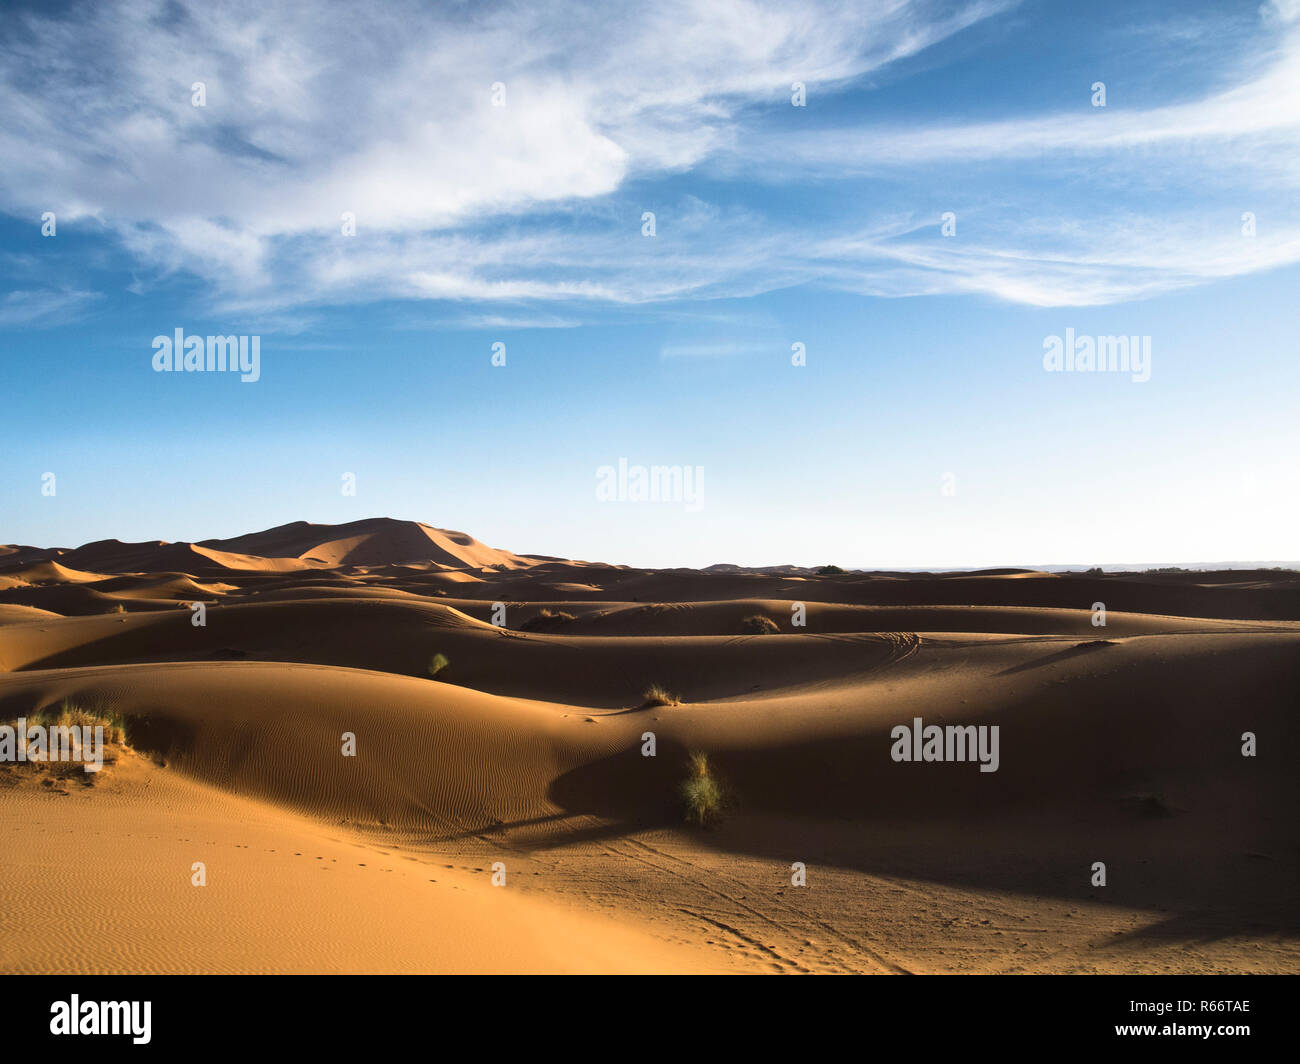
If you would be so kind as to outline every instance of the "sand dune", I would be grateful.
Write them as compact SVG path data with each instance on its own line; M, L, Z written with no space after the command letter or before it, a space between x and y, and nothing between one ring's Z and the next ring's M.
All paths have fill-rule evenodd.
M458 567L486 568L499 565L510 567L527 564L526 560L510 553L489 548L466 534L433 528L420 523L382 519L368 519L340 526L318 525L299 522L229 540L205 541L199 545L222 551L270 557L292 557L325 567L404 564L415 562L431 562Z
M50 611L38 609L33 607L16 604L0 604L0 624L6 624L23 623L36 620L46 620L59 617L59 615Z
M1019 570L955 575L651 571L524 557L415 523L371 521L336 527L301 524L204 544L94 544L42 560L28 547L1 557L0 712L6 721L70 703L123 718L131 747L93 779L34 766L0 765L0 831L16 845L1 866L0 971L1296 971L1295 690L1300 689L1300 617L1292 573L1052 576ZM967 763L894 761L894 729L918 719L941 726L999 728L997 771ZM721 816L704 829L686 823L681 795L690 752L705 753L727 798ZM16 931L43 904L86 913L88 932L40 946ZM679 704L644 705L652 683L680 696ZM209 865L210 886L190 886L194 860ZM770 635L742 630L755 614L775 623ZM809 888L790 884L794 861L808 866ZM1105 860L1111 882L1094 888L1089 870ZM1245 732L1258 736L1258 756L1241 756ZM1095 601L1107 602L1106 627L1094 626ZM499 860L507 885L489 882Z
M215 539L192 543L97 541L59 554L60 564L99 573L178 571L194 574L226 570L249 572L295 572L312 568L419 563L434 563L454 568L515 568L529 564L529 559L487 547L464 533L442 530L418 523L385 519L368 519L337 527L299 522L226 540ZM46 561L37 548L6 547L0 555L0 566Z

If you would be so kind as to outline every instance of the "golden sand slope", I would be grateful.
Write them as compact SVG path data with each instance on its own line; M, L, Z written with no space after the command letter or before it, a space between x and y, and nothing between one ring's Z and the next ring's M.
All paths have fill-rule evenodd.
M135 759L115 769L113 782L64 797L24 790L7 792L0 806L7 856L0 869L5 908L0 971L21 973L500 972L661 972L717 969L705 950L667 944L620 925L607 915L591 915L511 889L509 866L505 887L490 886L490 866L447 868L354 839L346 831L294 816L272 805L229 795ZM203 864L207 884L193 886L194 863Z

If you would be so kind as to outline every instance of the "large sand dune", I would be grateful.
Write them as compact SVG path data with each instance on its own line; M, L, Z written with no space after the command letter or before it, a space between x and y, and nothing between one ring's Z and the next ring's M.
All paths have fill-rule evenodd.
M1300 594L1294 573L1054 575L1015 570L974 574L816 574L793 568L662 572L521 556L420 524L375 519L336 527L297 523L234 539L190 544L100 542L72 550L0 550L0 717L10 720L69 702L124 718L129 746L97 776L0 765L2 971L1054 971L1297 971L1295 693L1300 687ZM997 771L967 763L893 761L894 727L926 724L999 727ZM680 794L691 753L705 753L728 798L722 817L702 828L686 822ZM21 930L42 909L85 914L65 936L39 941ZM645 705L651 683L680 696L680 704ZM777 631L750 635L745 620L765 615ZM1242 733L1257 735L1258 756L1242 757ZM190 885L194 861L206 864L208 886ZM1107 863L1107 886L1091 885L1096 861ZM793 863L807 866L807 886L791 884Z

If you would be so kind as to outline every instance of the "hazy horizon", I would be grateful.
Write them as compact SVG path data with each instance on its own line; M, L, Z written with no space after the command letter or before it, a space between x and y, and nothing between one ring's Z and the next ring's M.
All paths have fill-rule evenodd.
M732 565L745 569L768 569L789 566L813 569L827 565L836 565L847 571L889 571L931 573L976 571L1013 568L1060 572L1072 572L1099 567L1109 572L1140 572L1167 567L1212 571L1224 569L1247 568L1300 570L1300 562L1293 560L1224 559L1216 561L1165 560L1138 562L1010 562L986 566L941 565L895 565L827 560L808 562L778 561L743 563L721 560L699 566L643 566L634 561L592 557L581 559L529 550L526 545L497 543L483 540L468 529L449 529L427 520L372 516L349 523L384 521L419 523L440 530L467 534L493 548L509 550L527 556L547 556L570 560L643 568L679 568L701 570ZM247 529L228 537L207 536L162 542L210 543L267 532L292 524L306 524L321 527L339 527L334 522L295 521L265 528ZM22 546L48 550L73 550L103 542L128 542L115 535L76 543L0 543L0 546ZM156 537L133 542L155 542Z

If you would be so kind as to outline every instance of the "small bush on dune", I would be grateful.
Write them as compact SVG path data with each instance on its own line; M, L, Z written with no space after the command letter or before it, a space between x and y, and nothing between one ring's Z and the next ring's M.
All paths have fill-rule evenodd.
M653 684L643 692L643 702L641 708L647 708L659 706L676 706L681 704L680 697L670 692L658 684Z
M843 574L844 570L840 567L833 564L820 566L816 571L816 575L836 575Z
M573 614L560 610L554 611L548 608L543 608L537 615L520 625L520 631L548 631L571 622L576 619Z
M428 667L428 673L430 677L436 677L450 665L450 661L446 656L441 653L435 653L430 660Z
M745 618L741 624L741 633L746 634L779 634L780 629L774 621L763 615L756 614Z
M706 753L691 753L688 778L681 784L681 792L686 804L688 820L693 820L701 827L718 819L723 809L723 789L713 775Z
M25 716L28 727L103 727L105 743L125 743L125 721L120 714L103 709L87 710L66 698L59 707L45 707ZM6 722L13 725L16 720L10 719Z
M51 759L52 729L102 728L103 756L104 764L114 764L119 754L111 750L112 746L129 747L125 720L120 714L100 708L86 709L66 699L57 707L45 707L23 715L29 740L33 729L39 727L47 730L48 737L44 755L37 754L29 745L24 762L0 763L0 768L47 773L46 784L51 784L51 777L67 779L74 778L88 786L94 786L94 774L85 773L83 760ZM0 718L0 722L17 729L17 717ZM80 731L72 737L73 750L80 750Z

